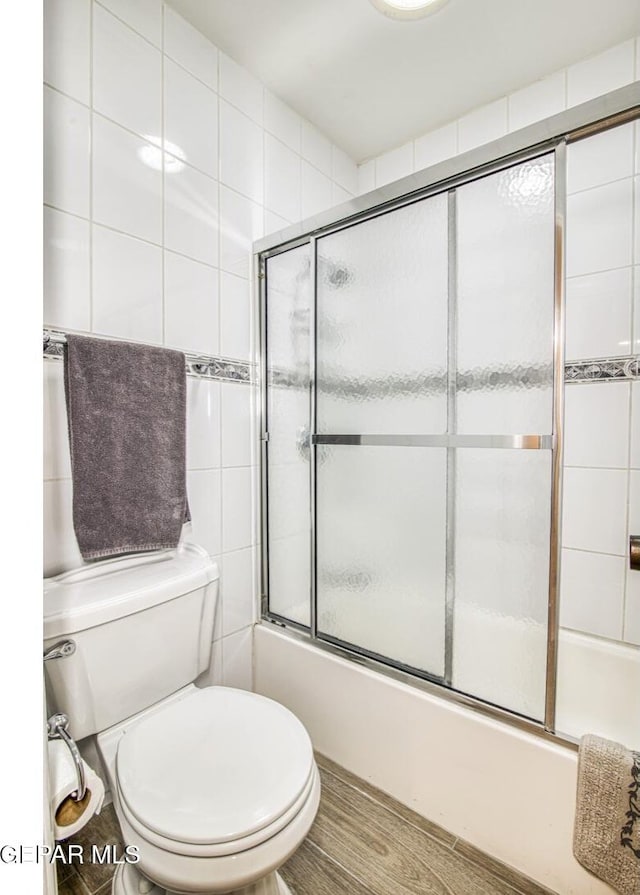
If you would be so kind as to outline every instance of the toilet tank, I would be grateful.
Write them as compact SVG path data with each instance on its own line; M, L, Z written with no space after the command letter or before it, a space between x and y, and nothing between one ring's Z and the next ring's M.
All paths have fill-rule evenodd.
M201 547L185 543L176 550L103 561L44 581L44 652L61 641L72 640L76 646L73 654L44 662L49 710L66 712L69 718L71 735L78 739L100 732L150 706L196 679L209 666L218 589L218 568Z

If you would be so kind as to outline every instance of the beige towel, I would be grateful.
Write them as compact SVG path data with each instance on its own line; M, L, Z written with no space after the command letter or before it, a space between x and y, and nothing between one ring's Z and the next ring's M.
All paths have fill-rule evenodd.
M573 847L574 855L583 866L623 895L640 895L640 753L632 751L617 743L592 735L583 736L580 744L576 811Z

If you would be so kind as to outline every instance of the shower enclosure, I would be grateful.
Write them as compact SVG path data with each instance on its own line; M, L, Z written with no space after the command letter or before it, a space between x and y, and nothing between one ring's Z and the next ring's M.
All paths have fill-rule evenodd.
M423 185L408 177L391 196L380 195L334 220L319 221L257 252L262 317L263 441L263 616L309 637L320 646L412 680L438 685L464 698L526 718L543 731L554 730L564 369L562 331L566 146L573 132L598 116L586 107L539 141L533 127L522 132L497 160L488 147L452 162L428 172ZM617 114L630 103L619 90Z

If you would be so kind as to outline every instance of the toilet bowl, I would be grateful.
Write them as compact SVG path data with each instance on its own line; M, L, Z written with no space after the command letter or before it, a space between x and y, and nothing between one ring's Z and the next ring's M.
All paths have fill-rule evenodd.
M128 854L137 852L138 862L119 865L113 883L113 895L196 895L237 892L246 895L285 895L289 891L276 871L301 844L315 818L320 798L320 781L309 736L300 721L282 705L251 692L225 687L196 687L193 681L210 665L218 570L200 547L184 544L179 550L151 556L114 560L45 581L45 649L65 637L73 640L75 649L61 652L61 658L46 663L49 708L67 713L75 739L95 735Z
M97 736L98 748L106 768L125 843L138 849L138 865L121 865L114 886L114 895L140 894L139 872L157 885L157 892L222 893L241 891L287 892L273 872L295 851L308 832L317 811L320 792L319 777L309 737L300 722L287 709L269 699L244 691L221 687L199 689L190 686L173 698Z

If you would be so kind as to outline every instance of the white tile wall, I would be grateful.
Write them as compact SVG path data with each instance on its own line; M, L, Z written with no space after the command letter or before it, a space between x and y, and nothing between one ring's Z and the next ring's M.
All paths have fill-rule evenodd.
M208 86L214 90L218 88L218 50L206 38L170 7L165 4L164 9L164 51L167 56L174 60Z
M106 7L115 15L156 46L160 47L162 40L162 0L118 0L100 0L101 4Z
M301 153L303 158L328 176L331 176L332 152L331 142L314 126L303 120L301 131Z
M632 353L640 353L640 266L634 266L634 285L633 308L633 330L631 335L632 343Z
M230 103L259 124L263 123L263 85L245 69L223 53L219 54L219 94Z
M264 99L264 129L283 142L297 153L301 151L301 138L302 120L297 114L270 91L265 90Z
M71 329L90 330L90 307L88 297L90 293L90 225L88 221L46 206L44 212L44 323L65 319Z
M301 217L305 218L325 210L335 204L333 200L332 181L327 177L307 162L303 160L301 171Z
M219 556L222 552L221 486L221 471L213 469L188 470L187 477L188 498L192 518L191 533L194 540L205 548L211 556Z
M428 134L414 141L415 165L415 170L420 170L457 155L458 149L458 122L453 122Z
M627 481L628 472L620 470L568 467L564 473L563 514L563 543L566 547L621 556L626 556Z
M167 59L164 66L164 117L165 139L181 149L183 160L213 178L218 178L218 98L214 91L176 64Z
M136 341L162 343L162 249L158 246L94 224L93 229L92 274L93 320L91 329L95 332Z
M187 465L189 469L216 469L221 467L221 429L220 406L220 383L191 377L187 384Z
M268 235L284 229L288 226L288 222L280 216L266 209L264 211L264 235Z
M358 168L358 195L361 195L375 189L375 158L362 164Z
M223 676L223 682L225 686L251 690L253 686L252 651L252 628L248 627L223 639L223 661L224 665Z
M561 609L561 625L601 637L638 644L638 620L640 616L638 574L627 569L628 536L633 533L635 497L630 469L637 463L637 416L633 411L637 385L626 382L571 384L565 390L565 471ZM632 240L634 225L632 210L635 126L627 125L571 145L568 151L568 187L570 192L567 223L568 269L566 317L566 350L568 359L601 358L632 353L632 290L634 279ZM602 57L593 67L586 65L582 74L593 73L602 65Z
M635 68L635 48L633 40L629 40L589 59L578 63L570 67L567 71L567 82L568 104L572 106L589 100L629 83L633 81Z
M333 182L331 187L332 203L330 203L334 206L341 204L348 201L353 198L353 194L339 186L337 183Z
M265 136L265 207L291 222L298 220L301 215L301 165L299 157L295 152L268 133Z
M224 101L220 102L220 178L222 183L260 204L263 200L263 131L257 124L237 109Z
M222 464L225 468L232 467L248 467L252 465L253 457L251 434L252 418L252 392L247 388L239 392L236 384L224 382L221 386L222 455Z
M597 467L627 469L629 460L629 419L630 384L621 382L571 384L565 391L565 444L564 461L566 466Z
M534 83L508 96L509 110L509 130L514 131L563 111L566 107L566 73L561 71Z
M212 179L194 168L185 165L179 170L164 176L164 241L166 247L213 266L218 265L218 184Z
M164 334L167 344L180 348L199 351L205 354L214 355L219 354L219 315L218 276L215 268L171 251L164 252Z
M634 172L634 139L635 125L631 124L609 130L585 140L572 144L568 153L567 176L567 193L573 193L632 176Z
M222 594L223 610L222 627L223 635L231 634L252 624L255 619L255 603L251 598L254 571L255 553L255 548L247 548L225 554L222 563Z
M93 12L93 106L95 110L142 136L159 138L161 134L161 116L162 90L161 77L162 55L159 50L97 3Z
M570 360L618 356L630 353L630 330L632 295L632 267L568 278L566 286L566 358Z
M222 485L223 539L223 547L225 552L235 551L251 545L252 541L252 483L250 466L223 469Z
M413 145L410 143L403 145L380 156L375 161L375 184L376 188L399 179L412 173L414 169L413 158Z
M249 360L251 356L251 320L250 289L248 280L225 271L220 271L220 350L222 355L239 360Z
M357 170L350 157L336 146L332 145L332 171L331 175L336 183L343 189L352 194L355 194L357 187Z
M489 104L475 110L458 120L458 151L462 153L505 135L508 130L508 103L506 98Z
M45 321L48 326L163 344L184 350L252 360L252 340L249 286L251 244L267 228L278 229L301 216L301 169L304 154L306 177L305 203L312 206L344 200L356 192L357 167L349 158L160 0L45 0ZM189 379L187 418L188 492L193 521L186 533L203 544L222 566L221 601L215 631L216 647L208 681L251 687L250 625L254 622L256 586L254 474L251 429L253 390L248 385ZM82 563L72 527L70 469L61 363L45 364L45 575ZM265 166L269 199L265 204Z
M44 5L44 81L66 94L86 104L90 102L89 74L90 70L90 30L91 0L49 0Z
M640 382L636 382L631 385L632 398L631 425L630 460L630 467L633 469L640 469Z
M615 46L605 52L550 75L507 96L474 110L462 117L413 140L414 161L410 168L408 150L405 149L404 163L400 165L394 179L422 169L465 151L558 113L568 108L625 85L640 77L640 37ZM389 160L404 147L399 147L363 163L358 167L358 195L363 194L390 181ZM381 171L377 172L378 162L381 162ZM640 166L640 149L637 157Z
M632 570L627 568L626 596L625 603L624 634L626 641L640 646L640 571ZM628 535L640 535L640 469L636 468L630 472L629 495L629 510ZM637 414L640 407L638 399L639 383L634 385L635 392L633 413ZM640 466L640 458L637 452L634 458L636 467ZM638 426L637 417L634 425ZM640 447L636 440L635 447Z
M613 639L622 639L625 584L625 558L565 548L562 553L560 624L564 627Z
M226 187L221 185L220 190L220 269L248 279L250 272L250 255L252 243L263 234L263 207Z
M43 405L44 414L43 425L43 455L44 476L45 480L71 479L71 467L68 446L67 420L63 378L63 364L54 362L44 364L44 374Z
M630 178L583 191L569 196L567 202L567 235L566 239L567 273L569 277L627 266L632 263L633 201L633 184Z
M102 117L94 114L92 130L92 185L93 219L97 222L156 244L162 244L162 197L163 193L162 172L144 163L145 153L157 154L157 148Z
M45 86L44 98L44 203L65 211L87 218L89 214L90 198L90 112L85 106Z

